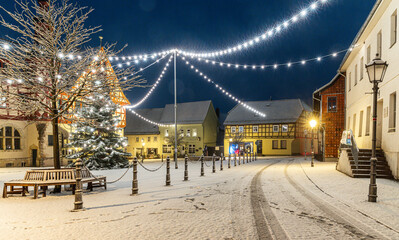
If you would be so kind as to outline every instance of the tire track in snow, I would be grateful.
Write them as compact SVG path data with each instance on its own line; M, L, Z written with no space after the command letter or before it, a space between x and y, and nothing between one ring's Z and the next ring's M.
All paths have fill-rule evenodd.
M289 162L286 166L284 172L285 176L291 185L300 193L317 207L324 212L332 219L341 226L345 229L350 232L351 235L360 239L386 239L386 237L381 235L368 227L366 231L362 229L366 226L359 227L354 225L353 220L345 219L340 211L336 208L328 204L323 200L317 197L311 193L301 186L290 177L287 170L292 163L293 162ZM372 230L373 234L369 234Z
M288 239L287 235L281 226L279 222L273 213L271 208L266 198L262 188L261 176L264 170L273 165L281 161L281 160L272 163L262 168L253 178L251 182L250 188L251 204L252 209L258 236L259 240L268 239Z

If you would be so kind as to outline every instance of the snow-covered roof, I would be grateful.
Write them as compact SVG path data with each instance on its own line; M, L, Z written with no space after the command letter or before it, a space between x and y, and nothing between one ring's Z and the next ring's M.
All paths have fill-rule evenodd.
M126 126L124 130L125 135L140 135L159 134L159 127L148 122L138 117L130 111L128 109L127 114L127 122ZM135 111L142 116L146 118L157 122L160 120L163 110L163 108L154 108L152 109L136 109Z
M267 116L263 117L254 113L250 111L241 104L236 105L228 114L226 119L223 125L250 124L257 124L280 123L295 123L304 111L311 111L311 108L300 99L288 99L286 100L259 101L244 102L246 104L263 113Z
M177 103L177 124L199 124L203 123L207 115L209 108L213 106L211 101L210 100L206 101L191 102L183 103ZM160 120L160 123L165 124L174 124L174 104L167 104L165 107Z

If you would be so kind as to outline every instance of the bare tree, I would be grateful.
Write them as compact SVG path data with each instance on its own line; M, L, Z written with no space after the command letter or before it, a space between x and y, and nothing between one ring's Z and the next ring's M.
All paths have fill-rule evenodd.
M173 151L174 153L175 141L177 141L177 147L181 149L181 147L186 145L187 143L184 139L184 135L181 134L182 130L180 129L179 129L177 138L173 135L171 135L165 138L167 144L173 146Z
M86 46L92 35L101 31L100 27L86 27L85 22L93 9L72 4L67 0L26 0L24 1L15 1L15 11L12 12L0 7L13 21L7 22L0 13L0 24L14 32L13 37L7 36L9 43L6 47L0 47L0 60L7 63L7 67L0 71L0 83L3 99L9 109L15 112L17 116L36 121L51 121L53 129L53 151L54 165L56 169L60 168L60 156L59 123L71 123L75 119L71 112L75 108L80 106L94 94L108 94L115 98L123 94L123 90L143 86L144 80L139 80L134 71L133 65L123 68L113 69L108 59L119 53L114 50L114 45L105 45L100 49Z

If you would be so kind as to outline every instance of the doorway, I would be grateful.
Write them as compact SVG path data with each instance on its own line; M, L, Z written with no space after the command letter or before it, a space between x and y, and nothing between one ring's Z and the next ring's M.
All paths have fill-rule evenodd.
M376 138L376 146L377 148L381 148L382 146L382 137L383 119L383 115L384 111L383 106L383 100L379 101L378 100L377 107L377 121Z
M257 154L262 154L262 140L258 140L257 142L256 140L257 150Z
M36 167L37 159L37 149L32 149L32 166L35 167Z

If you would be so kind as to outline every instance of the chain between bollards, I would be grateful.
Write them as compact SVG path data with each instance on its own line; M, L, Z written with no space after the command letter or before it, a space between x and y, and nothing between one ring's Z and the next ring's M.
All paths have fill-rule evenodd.
M189 156L185 155L185 164L184 177L184 181L188 181L188 157Z
M228 168L231 168L231 155L229 152L228 161Z
M221 153L220 160L220 171L223 171L223 164L224 158L223 153Z
M83 208L82 189L82 171L81 173L83 163L82 162L82 161L79 157L76 162L76 175L75 196L74 209L71 211L81 211L86 210Z
M166 161L166 186L170 186L171 181L170 180L170 158L171 157L167 156Z
M136 157L133 160L133 173L132 190L132 194L130 195L137 195L138 193L138 184L137 173L137 169L138 161Z
M204 158L202 154L201 159L201 172L200 176L204 176Z

